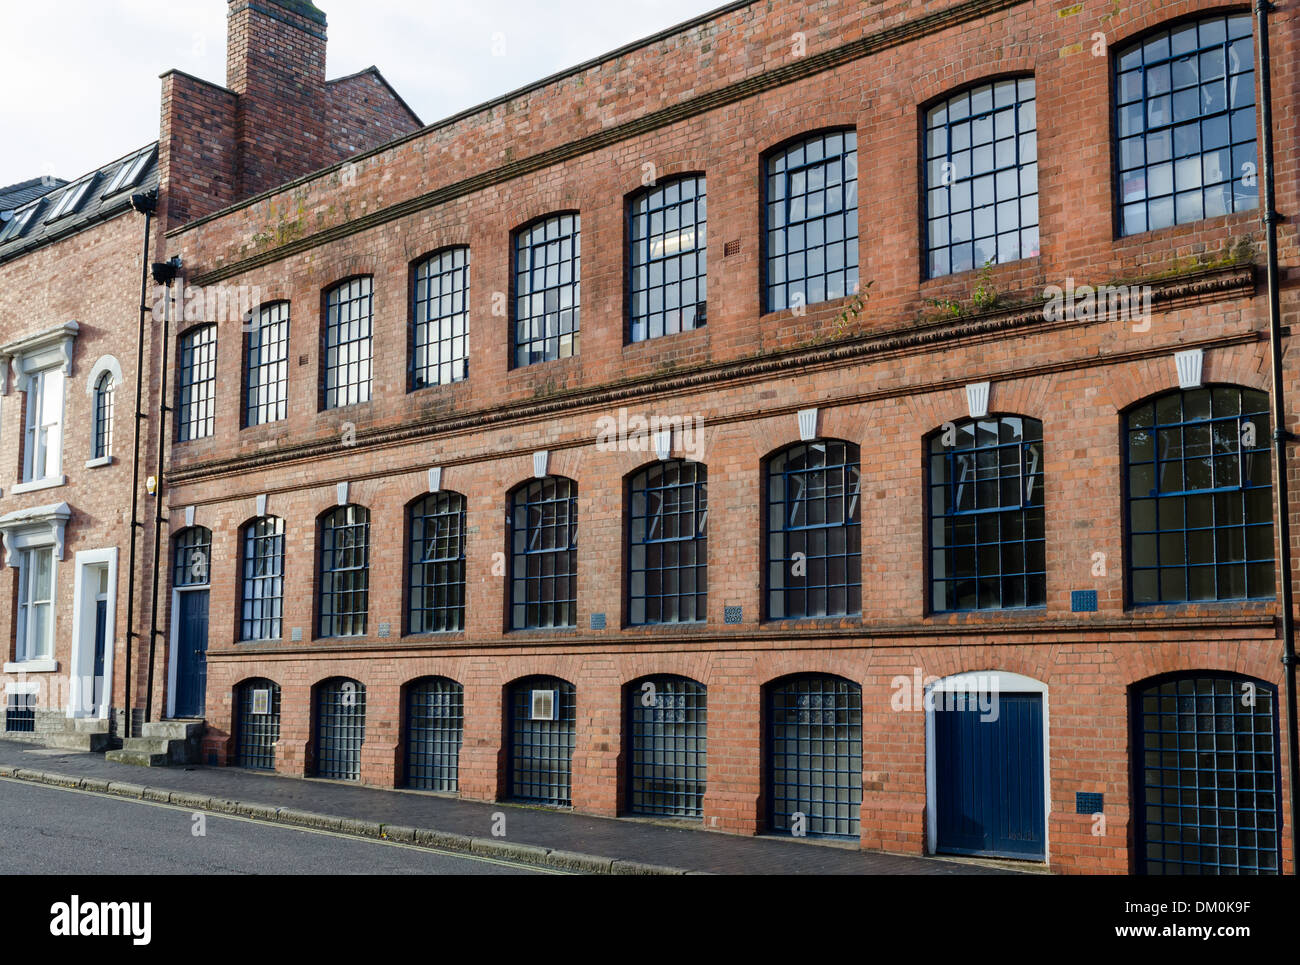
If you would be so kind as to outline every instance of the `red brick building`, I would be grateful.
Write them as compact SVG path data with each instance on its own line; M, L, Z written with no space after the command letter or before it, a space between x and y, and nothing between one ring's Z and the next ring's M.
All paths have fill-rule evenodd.
M203 292L259 291L251 318L186 318L169 359L177 425L162 489L170 533L166 627L152 703L167 717L203 716L209 761L381 785L684 820L708 829L848 838L866 848L1024 858L1064 872L1271 872L1291 870L1280 564L1275 522L1256 29L1244 5L1197 1L1045 6L1009 1L737 4L275 188L231 144L291 157L295 142L240 126L224 92L168 75L161 157L191 167L185 202L175 187L163 254L182 258L186 287ZM1277 209L1291 213L1298 199L1296 22L1285 9L1270 15ZM1281 321L1296 319L1297 233L1280 225ZM210 136L201 149L169 150L170 132Z

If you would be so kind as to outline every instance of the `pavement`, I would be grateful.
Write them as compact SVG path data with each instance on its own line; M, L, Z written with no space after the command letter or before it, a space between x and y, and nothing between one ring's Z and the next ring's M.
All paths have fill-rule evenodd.
M849 845L764 836L741 836L668 823L593 816L503 802L486 803L421 792L368 787L326 780L280 776L239 769L198 766L146 768L106 761L103 755L51 749L0 739L0 776L175 805L192 810L240 815L263 822L313 828L583 873L664 874L785 874L946 875L1017 874L1013 866L868 852ZM0 799L10 793L13 781L0 782Z

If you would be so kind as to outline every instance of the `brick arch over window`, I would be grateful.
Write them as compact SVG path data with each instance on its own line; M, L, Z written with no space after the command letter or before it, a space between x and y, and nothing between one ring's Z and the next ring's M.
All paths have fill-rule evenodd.
M625 752L626 758L626 809L628 813L667 817L697 818L702 816L707 782L707 690L702 683L688 677L670 674L652 674L631 681L624 689L627 723Z
M327 510L318 517L318 563L317 631L320 638L364 635L367 631L369 605L370 515L368 508L354 504L348 504Z
M406 630L411 634L463 630L465 625L466 589L466 498L459 492L443 490L436 493L425 493L408 502L405 510L408 530L406 598Z
M707 466L687 459L671 459L649 463L626 476L628 561L627 622L632 625L701 622L707 618L708 526Z
M411 390L461 381L468 377L469 357L469 323L471 288L471 248L467 245L446 245L413 262L411 267L412 295L408 353L409 363L409 386Z
M516 368L578 355L579 350L581 301L581 214L574 210L552 212L522 225L512 233L511 292L512 348L511 367Z
M279 640L282 636L285 560L285 521L278 516L266 515L248 520L240 529L240 552L239 590L240 612L239 640Z
M214 323L206 323L189 328L178 336L177 402L176 423L177 440L183 442L213 435L215 427L217 374L216 366L218 329Z
M372 388L374 289L373 275L358 275L333 284L322 293L322 324L320 332L321 410L330 409L370 401Z
M335 779L356 781L360 779L361 752L365 737L366 707L366 686L353 678L333 677L319 682L313 689L313 756L316 776Z
M510 575L507 602L507 625L510 629L571 628L576 626L578 495L577 482L562 476L548 476L520 484L507 496L511 523L509 534Z
M261 770L275 770L275 745L279 740L281 720L281 689L278 683L268 678L251 677L240 681L233 687L234 703L234 752L236 766Z
M464 726L464 689L460 682L444 676L424 676L408 682L403 688L404 760L405 786L415 789L453 793L458 790L458 766Z
M660 177L654 184L636 191L625 200L628 276L626 287L629 342L637 342L692 330L707 323L707 199L705 174L688 171L672 177Z

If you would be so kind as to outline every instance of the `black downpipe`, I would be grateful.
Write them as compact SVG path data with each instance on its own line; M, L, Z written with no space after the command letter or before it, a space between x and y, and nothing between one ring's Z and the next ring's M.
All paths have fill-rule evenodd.
M138 534L143 525L139 518L139 467L141 443L141 424L148 419L143 410L144 348L146 325L146 314L152 312L147 300L150 274L150 243L152 218L156 210L157 194L151 193L132 196L131 205L145 216L145 226L142 259L138 334L136 357L136 380L131 483L131 513L129 549L125 654L125 695L126 717L123 737L133 737L133 695L131 687L132 667L132 639L139 637L135 623L135 609L137 570Z
M1290 799L1290 821L1293 873L1300 873L1300 796L1296 793L1300 774L1300 742L1297 723L1297 672L1295 647L1288 482L1287 426L1284 390L1282 331L1279 294L1279 271L1273 154L1273 135L1268 14L1274 7L1268 0L1256 0L1255 11L1258 36L1258 69L1260 89L1261 171L1264 198L1262 214L1266 237L1268 308L1269 312L1272 385L1276 514L1281 551L1281 626L1287 707Z

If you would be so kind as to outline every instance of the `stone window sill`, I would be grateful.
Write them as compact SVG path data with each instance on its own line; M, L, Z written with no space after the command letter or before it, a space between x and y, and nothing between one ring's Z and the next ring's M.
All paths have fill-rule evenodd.
M58 662L53 659L33 659L19 662L4 662L3 667L3 673L39 673L58 672Z
M98 468L112 465L114 462L114 457L110 455L88 460L85 464L85 468L88 469Z
M66 484L66 476L60 476L20 483L15 484L10 490L11 495L16 495L24 493L59 487Z

